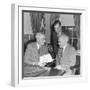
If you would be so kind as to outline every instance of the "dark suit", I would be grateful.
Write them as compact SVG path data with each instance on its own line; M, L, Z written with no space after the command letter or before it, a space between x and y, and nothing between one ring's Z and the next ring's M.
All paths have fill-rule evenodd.
M33 76L32 73L34 72L34 76L35 76L35 72L41 72L39 73L46 71L43 67L41 67L38 65L39 61L39 57L48 53L48 48L46 46L42 46L39 51L38 53L37 43L32 43L28 45L25 53L24 60L24 65L25 63L24 70L24 76L27 76L26 72L27 73L30 73L31 75L28 76Z
M56 58L56 56L58 53L58 47L59 49L58 40L58 36L56 32L55 31L51 31L51 42L53 49L54 54L54 58ZM61 35L65 34L63 33L62 31Z
M54 53L54 57L55 59L57 52L58 54L58 40L57 33L55 31L51 31L51 42L53 49Z

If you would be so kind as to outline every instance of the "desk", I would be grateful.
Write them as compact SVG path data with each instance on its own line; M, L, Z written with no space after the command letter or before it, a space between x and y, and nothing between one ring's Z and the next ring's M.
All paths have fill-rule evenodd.
M65 71L60 70L56 69L53 69L53 67L50 71L49 76L63 76L65 72Z
M27 65L24 70L24 74L23 72L24 75L22 76L27 77L34 77L47 76L61 76L65 73L61 70L59 70L52 68L48 70L44 69L43 68L39 66ZM33 69L37 68L36 69L36 70ZM39 69L39 70L38 71L38 69ZM33 73L33 71L34 71L34 72Z

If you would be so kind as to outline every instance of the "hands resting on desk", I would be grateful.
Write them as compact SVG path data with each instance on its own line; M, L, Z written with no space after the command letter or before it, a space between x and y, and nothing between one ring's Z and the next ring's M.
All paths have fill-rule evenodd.
M47 70L50 70L51 68L52 67L47 67L47 63L45 62L41 63L39 63L37 64Z
M52 70L53 69L61 71L66 71L70 69L71 68L67 65L56 65L56 60L52 59L50 55L44 55L44 56L40 58L40 62L37 64L42 67L46 70Z
M62 70L66 71L67 70L71 68L67 65L57 65L55 68L55 69Z
M53 62L47 62L49 63L43 62L45 63L39 63L38 65L42 67L47 70L52 70L53 69L58 70L64 72L65 72L71 68L67 65L56 65L56 60L51 61Z
M46 62L40 63L39 61L38 65L42 67L44 67L44 69L49 70L54 67L56 66L56 60L51 61L53 62Z

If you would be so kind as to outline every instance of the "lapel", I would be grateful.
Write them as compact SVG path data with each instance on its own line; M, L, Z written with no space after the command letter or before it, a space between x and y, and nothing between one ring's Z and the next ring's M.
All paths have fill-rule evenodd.
M68 46L66 46L64 51L63 52L63 57L67 57L67 56L69 52L69 44L66 45Z
M37 43L33 44L35 45L34 48L34 49L36 52L37 54L38 52Z
M43 55L44 47L45 46L41 46L39 49L39 54L38 52L39 56L41 56Z
M37 44L36 42L34 50L37 57L38 55L38 57L42 56L44 50L44 46L43 46L38 49Z
M38 52L37 43L36 43L34 44L33 45L33 50L34 54L33 52L35 58L37 58L35 59L39 61L39 56Z

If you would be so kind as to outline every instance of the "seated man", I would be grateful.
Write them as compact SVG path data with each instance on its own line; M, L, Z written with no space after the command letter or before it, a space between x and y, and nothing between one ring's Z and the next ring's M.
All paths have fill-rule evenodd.
M75 47L73 47L69 44L68 43L69 37L66 35L64 34L60 36L58 40L59 48L58 53L56 59L57 64L56 62L56 68L59 69L65 70L67 72L63 75L72 75L72 69L71 71L70 67L75 65L76 61L76 52L74 48Z
M47 63L43 62L45 63L40 63L40 57L44 55L48 54L48 48L44 45L45 41L45 37L44 34L40 33L37 33L36 36L36 42L29 44L27 47L24 58L24 76L35 76L37 72L38 73L40 73L38 72L43 73L41 72L46 73L46 71L49 71L43 66ZM35 74L32 74L33 73Z

